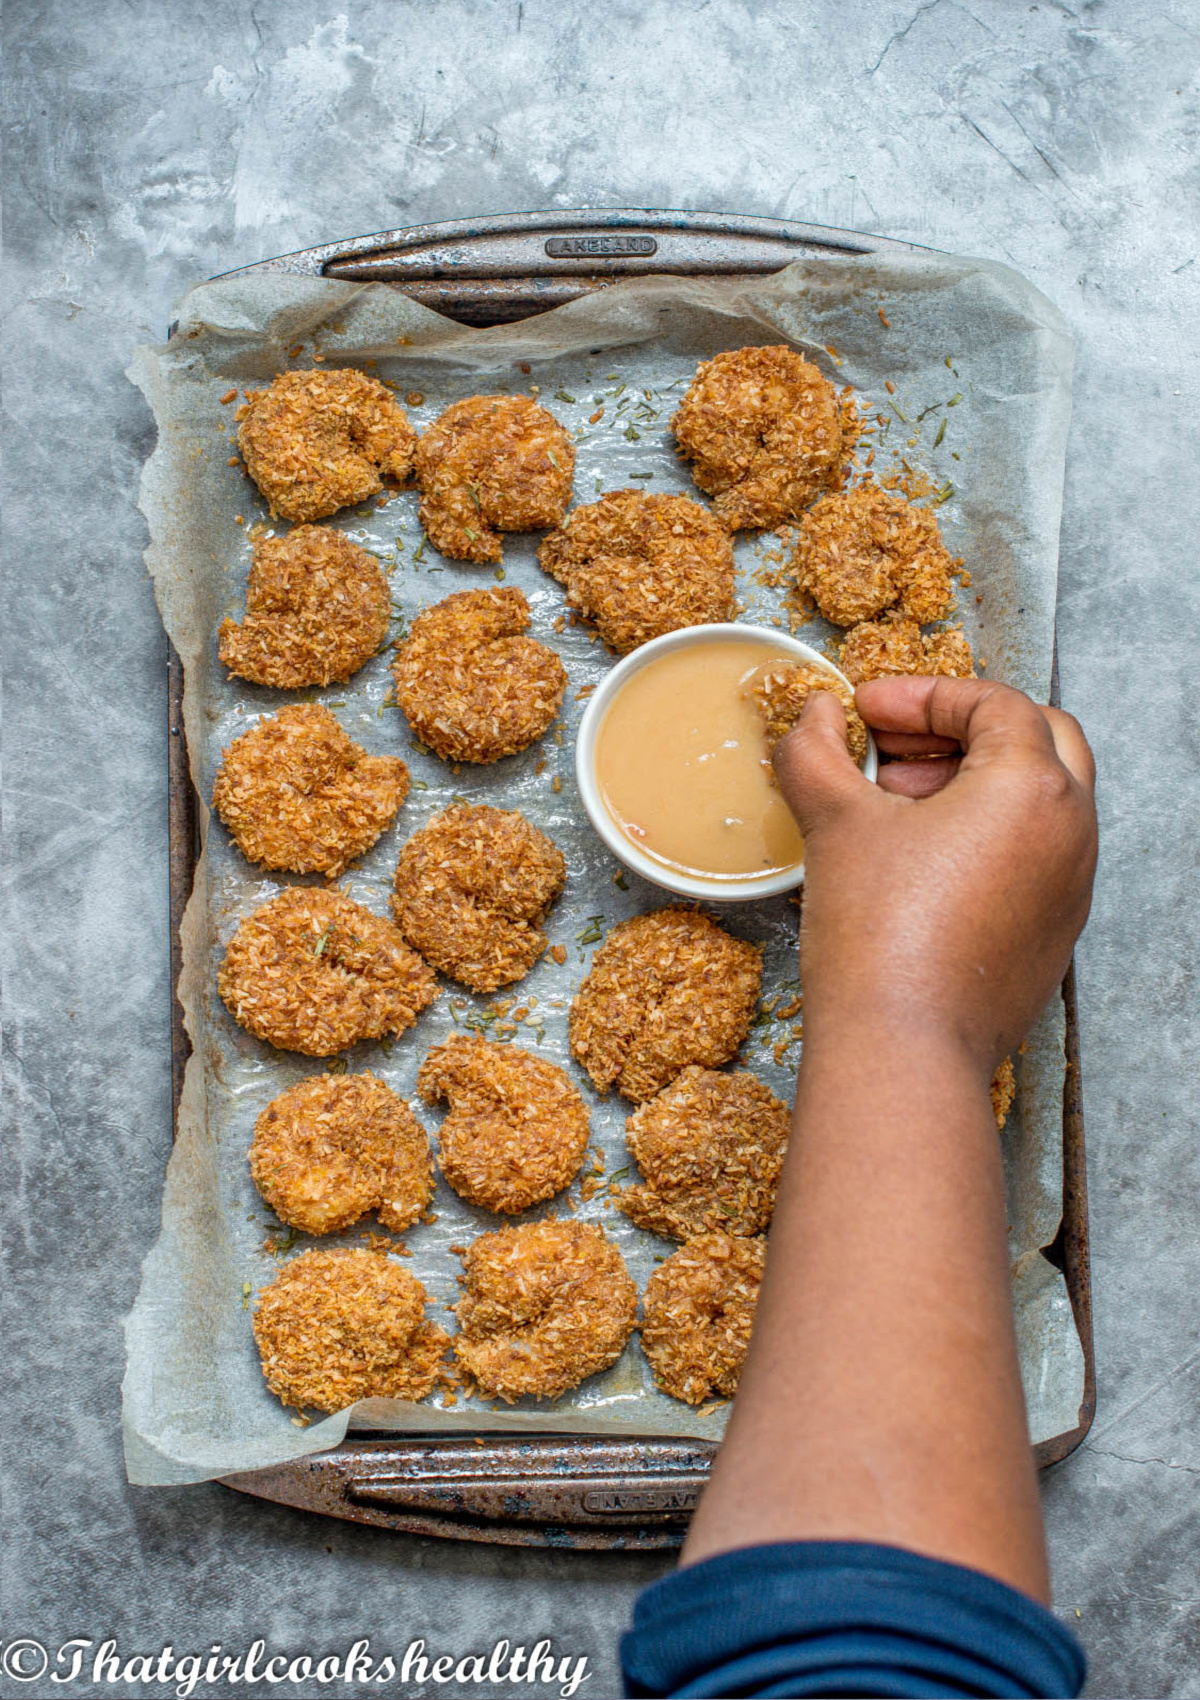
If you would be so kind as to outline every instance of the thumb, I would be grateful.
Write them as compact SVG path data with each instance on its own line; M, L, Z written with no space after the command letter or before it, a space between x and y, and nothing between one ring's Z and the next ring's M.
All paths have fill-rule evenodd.
M844 710L836 695L827 690L812 690L797 724L778 742L773 755L774 770L782 795L805 836L857 797L868 784L849 753Z

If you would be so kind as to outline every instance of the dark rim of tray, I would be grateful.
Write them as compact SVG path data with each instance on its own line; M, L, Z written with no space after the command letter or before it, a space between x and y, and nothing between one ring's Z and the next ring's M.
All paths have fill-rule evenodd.
M559 1546L576 1549L641 1550L679 1546L717 1448L714 1443L662 1438L480 1432L476 1434L397 1435L349 1438L338 1447L274 1467L224 1478L229 1487L298 1508L407 1532L509 1545ZM764 276L799 258L827 255L919 252L915 245L827 227L731 215L636 208L513 214L413 227L312 248L223 274L228 277L279 272L388 283L459 322L478 325L517 321L629 277L648 273ZM1084 1356L1085 1380L1077 1426L1034 1446L1039 1469L1058 1463L1078 1447L1092 1425L1096 1398L1082 1089L1074 966L1061 987L1066 1017L1066 1067L1063 1098L1063 1216L1057 1235L1043 1253L1064 1275ZM181 962L180 928L199 856L198 812L183 727L183 667L172 645L168 645L170 962L173 1116L176 1121L190 1047L177 994ZM1050 700L1059 701L1057 661Z

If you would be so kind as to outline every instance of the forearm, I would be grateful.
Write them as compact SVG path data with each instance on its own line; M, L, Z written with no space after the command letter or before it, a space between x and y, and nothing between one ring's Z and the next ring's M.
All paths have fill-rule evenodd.
M727 1438L692 1526L684 1562L742 1545L778 1540L845 1539L890 1543L978 1568L1041 1598L1047 1591L1043 1541L1012 1326L1002 1167L984 1070L950 1033L907 1030L890 1016L887 1031L861 1006L854 1013L810 1010L790 1149L771 1232L767 1269L752 1343Z

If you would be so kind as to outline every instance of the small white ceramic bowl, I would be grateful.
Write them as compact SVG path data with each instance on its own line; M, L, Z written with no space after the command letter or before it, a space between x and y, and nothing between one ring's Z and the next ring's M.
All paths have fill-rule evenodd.
M589 700L581 721L576 744L576 776L582 803L595 830L614 855L641 878L677 895L714 902L738 902L773 896L795 889L804 881L803 863L753 879L731 880L690 875L667 866L646 854L625 834L606 807L595 776L595 747L599 728L611 702L631 675L665 654L687 647L731 643L761 642L765 650L826 669L850 684L819 651L777 630L736 623L693 626L655 638L627 655L611 669ZM862 771L867 779L875 781L878 768L876 747L868 731L867 752Z

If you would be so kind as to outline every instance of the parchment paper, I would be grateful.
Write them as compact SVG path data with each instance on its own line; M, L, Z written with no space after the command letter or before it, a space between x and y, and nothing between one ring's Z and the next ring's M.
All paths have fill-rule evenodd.
M387 287L277 276L217 281L190 292L168 344L137 349L129 374L153 409L160 435L140 487L152 543L146 555L165 625L186 666L185 722L197 791L206 805L223 746L286 701L322 700L369 751L403 755L415 784L394 828L337 885L384 915L400 844L454 797L518 807L562 847L571 872L547 929L568 951L561 968L547 957L503 998L535 1006L515 1040L568 1067L584 1093L607 1178L633 1168L622 1135L627 1104L597 1096L567 1056L567 1003L588 967L597 932L669 899L619 869L588 825L574 790L572 751L582 689L600 678L613 659L580 625L555 631L563 593L536 565L537 537L506 537L503 572L532 602L532 634L559 650L570 674L561 728L532 749L488 768L452 768L417 750L390 696L389 655L379 655L344 687L280 693L226 678L216 656L216 629L224 614L242 615L253 524L270 524L264 503L231 459L236 428L226 391L264 383L290 364L366 364L420 402L408 410L421 429L452 400L481 390L536 391L577 437L576 504L621 485L696 495L667 427L699 358L747 343L789 339L887 422L875 438L877 471L902 455L941 485L943 533L974 575L958 612L989 673L1046 700L1051 674L1058 532L1072 349L1056 310L1016 274L986 262L933 257L805 260L765 281L658 278L623 283L522 324L479 330L460 328ZM125 1433L129 1479L142 1484L182 1483L264 1466L336 1444L349 1428L510 1429L720 1436L727 1408L694 1411L655 1392L635 1335L618 1364L552 1405L369 1401L303 1428L263 1384L250 1331L254 1297L294 1246L252 1187L246 1157L256 1116L277 1093L329 1063L273 1050L236 1027L215 992L216 966L239 921L286 883L252 870L202 807L205 848L185 923L181 995L193 1048L165 1187L162 1228L126 1328ZM1020 1352L1035 1440L1074 1426L1082 1393L1083 1360L1062 1278L1040 1254L1061 1219L1062 1009L1056 1000L1018 1061L1019 1096L1004 1137ZM398 620L457 589L492 584L493 569L443 561L420 535L415 492L335 515L334 522L389 566ZM415 1072L426 1051L462 1026L487 1022L496 1002L450 986L402 1039L346 1052L349 1070L371 1069L408 1100L432 1131L441 1117L415 1099ZM409 1230L407 1267L427 1285L433 1317L455 1301L460 1264L448 1248L500 1224L438 1184L435 1222ZM797 987L795 905L781 899L721 908L722 923L765 947L764 1001L786 1008ZM739 1059L790 1101L800 1045L795 1022L763 1013ZM576 1181L569 1201L616 1239L640 1288L674 1246L634 1227L598 1193L585 1202ZM735 542L744 619L783 625L782 593L754 581L778 539L740 535ZM360 1244L371 1219L322 1243ZM816 621L803 634L819 644L834 635ZM562 1196L529 1215L562 1212Z

